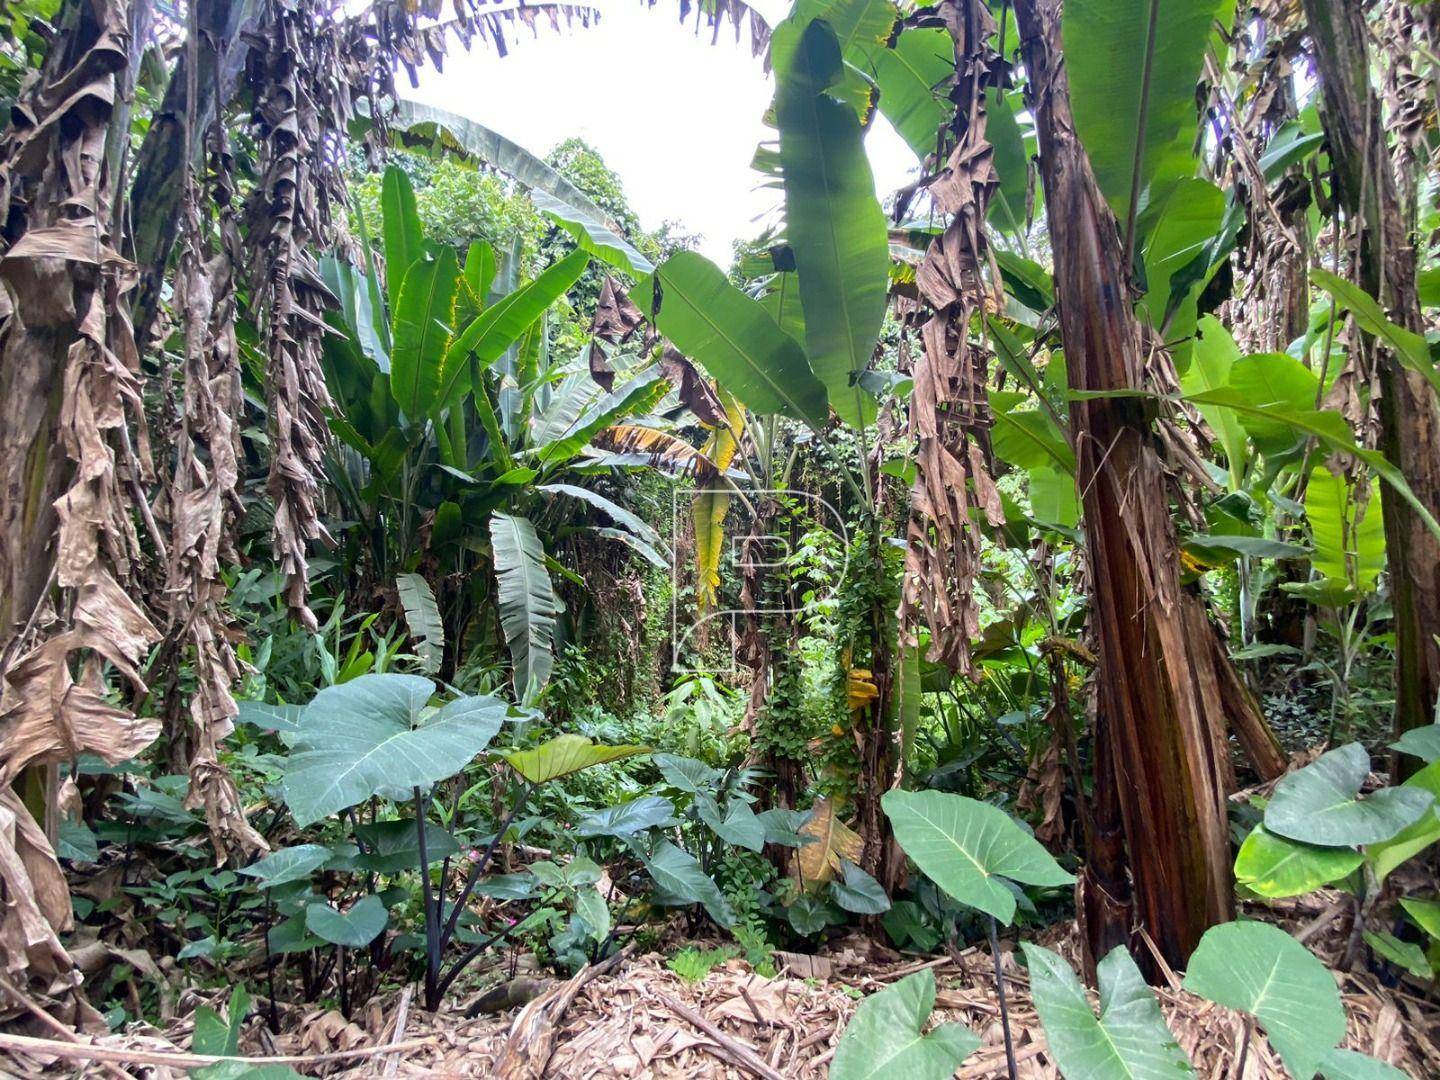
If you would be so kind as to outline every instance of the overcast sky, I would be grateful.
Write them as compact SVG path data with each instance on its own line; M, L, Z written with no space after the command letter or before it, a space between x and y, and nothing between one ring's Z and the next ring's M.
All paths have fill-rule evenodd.
M597 26L555 34L544 28L535 40L522 27L506 59L480 49L470 54L454 46L443 73L423 72L419 89L403 91L410 97L479 121L541 156L570 135L586 139L621 177L626 193L645 227L654 228L667 218L704 237L700 250L724 267L729 265L733 241L753 236L778 201L778 192L759 189L749 165L756 146L768 133L760 120L773 94L773 81L727 27L713 46L708 31L696 38L693 22L678 24L678 0L661 0L650 10L636 0L610 0L598 5L605 13ZM901 186L918 166L914 156L883 119L878 117L866 141L882 196ZM776 20L788 9L787 3L762 0L754 6Z

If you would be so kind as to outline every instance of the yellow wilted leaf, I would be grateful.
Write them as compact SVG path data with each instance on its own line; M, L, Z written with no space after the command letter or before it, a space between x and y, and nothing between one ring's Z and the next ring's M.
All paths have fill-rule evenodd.
M848 707L853 713L864 709L880 695L870 670L854 668L846 672L846 690Z
M696 494L692 507L696 546L696 598L698 611L702 613L714 605L719 584L719 567L724 545L724 522L730 503L730 494L719 490L705 490ZM712 383L713 388L724 409L727 420L726 426L715 428L701 452L719 473L728 469L739 448L739 440L744 424L744 406L717 383ZM717 476L711 486L719 485Z
M833 801L826 796L815 800L811 817L799 830L800 834L814 839L798 849L795 856L795 863L802 884L809 887L827 883L840 871L842 858L858 864L863 844L862 838L840 821Z

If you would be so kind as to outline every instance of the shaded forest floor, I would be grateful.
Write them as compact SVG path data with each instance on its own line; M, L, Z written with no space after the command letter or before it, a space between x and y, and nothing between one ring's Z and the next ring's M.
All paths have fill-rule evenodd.
M433 1014L423 1011L409 989L391 989L373 997L347 1021L337 1011L298 1006L281 1010L282 1035L272 1037L256 1014L242 1038L242 1052L255 1059L282 1057L304 1074L352 1077L421 1076L518 1078L545 1075L569 1080L700 1077L822 1078L859 998L925 966L933 968L940 989L933 1021L958 1020L982 1035L985 1044L956 1073L962 1078L1004 1077L1006 1062L991 960L984 949L970 948L949 957L928 960L904 957L853 934L830 944L817 958L777 952L778 977L766 980L740 959L727 960L698 982L680 979L661 954L622 954L606 970L538 984L521 957L517 968L496 967L472 990ZM1440 1005L1418 984L1387 971L1358 970L1340 975L1349 1024L1345 1045L1392 1063L1413 1077L1440 1076ZM1166 1020L1203 1078L1231 1077L1243 1030L1240 1016L1171 986L1159 989ZM116 1067L133 1076L178 1077L202 1061L175 1056L189 1046L196 1004L224 1005L226 993L183 993L170 1028L133 1031L100 1039ZM1350 899L1329 889L1297 899L1250 907L1246 915L1277 921L1302 938L1332 968L1338 966L1350 939ZM1009 989L1009 1012L1021 1078L1057 1077L1028 994L1027 978L1005 942L1001 945ZM9 1066L19 1075L103 1075L107 1065L80 1061L80 1048L9 1051ZM491 1014L468 1016L490 986L507 980L542 992L527 1003ZM1253 1080L1285 1076L1263 1037L1256 1034L1244 1071ZM1040 933L1039 939L1078 964L1078 940L1072 927Z

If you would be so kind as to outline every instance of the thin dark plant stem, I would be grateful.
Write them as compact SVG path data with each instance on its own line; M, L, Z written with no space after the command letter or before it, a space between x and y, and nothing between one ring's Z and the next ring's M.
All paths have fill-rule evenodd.
M481 858L472 865L461 893L445 922L440 941L442 951L454 936L460 914L473 891L475 885L490 863L503 837L528 800L535 787L533 783L526 781L517 800L491 839Z
M515 927L507 926L478 943L457 959L450 969L440 981L437 991L437 997L442 999L460 973L497 941L507 936Z
M440 961L441 928L438 909L432 892L428 869L429 864L425 824L424 801L420 787L412 788L414 798L425 926L426 949L425 998L427 1010L434 1011L438 1006L437 985Z
M340 1009L343 1016L348 1021L350 1017L347 970L347 950L345 946L337 946L338 952L338 970L337 975L339 987Z
M1008 1016L1005 982L1001 964L997 925L994 915L989 915L988 920L988 931L997 989L1009 1080L1017 1080L1017 1068Z
M1237 1059L1236 1069L1233 1075L1234 1080L1242 1080L1244 1073L1248 1052L1254 1028L1254 1019L1247 1015L1245 1019L1243 1035Z
M273 924L273 898L270 888L265 888L265 902L264 934L266 954L266 973L268 1004L268 1022L272 1034L279 1034L280 1027L275 995L274 974L275 956L271 949L269 937Z

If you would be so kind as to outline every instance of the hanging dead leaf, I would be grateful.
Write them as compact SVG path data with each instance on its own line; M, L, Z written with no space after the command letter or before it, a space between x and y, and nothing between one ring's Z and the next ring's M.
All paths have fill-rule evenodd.
M801 835L814 838L796 851L792 867L802 884L807 888L817 887L831 881L842 868L842 859L858 864L863 844L862 838L840 821L835 803L830 797L821 797L814 802L811 817L799 830Z

